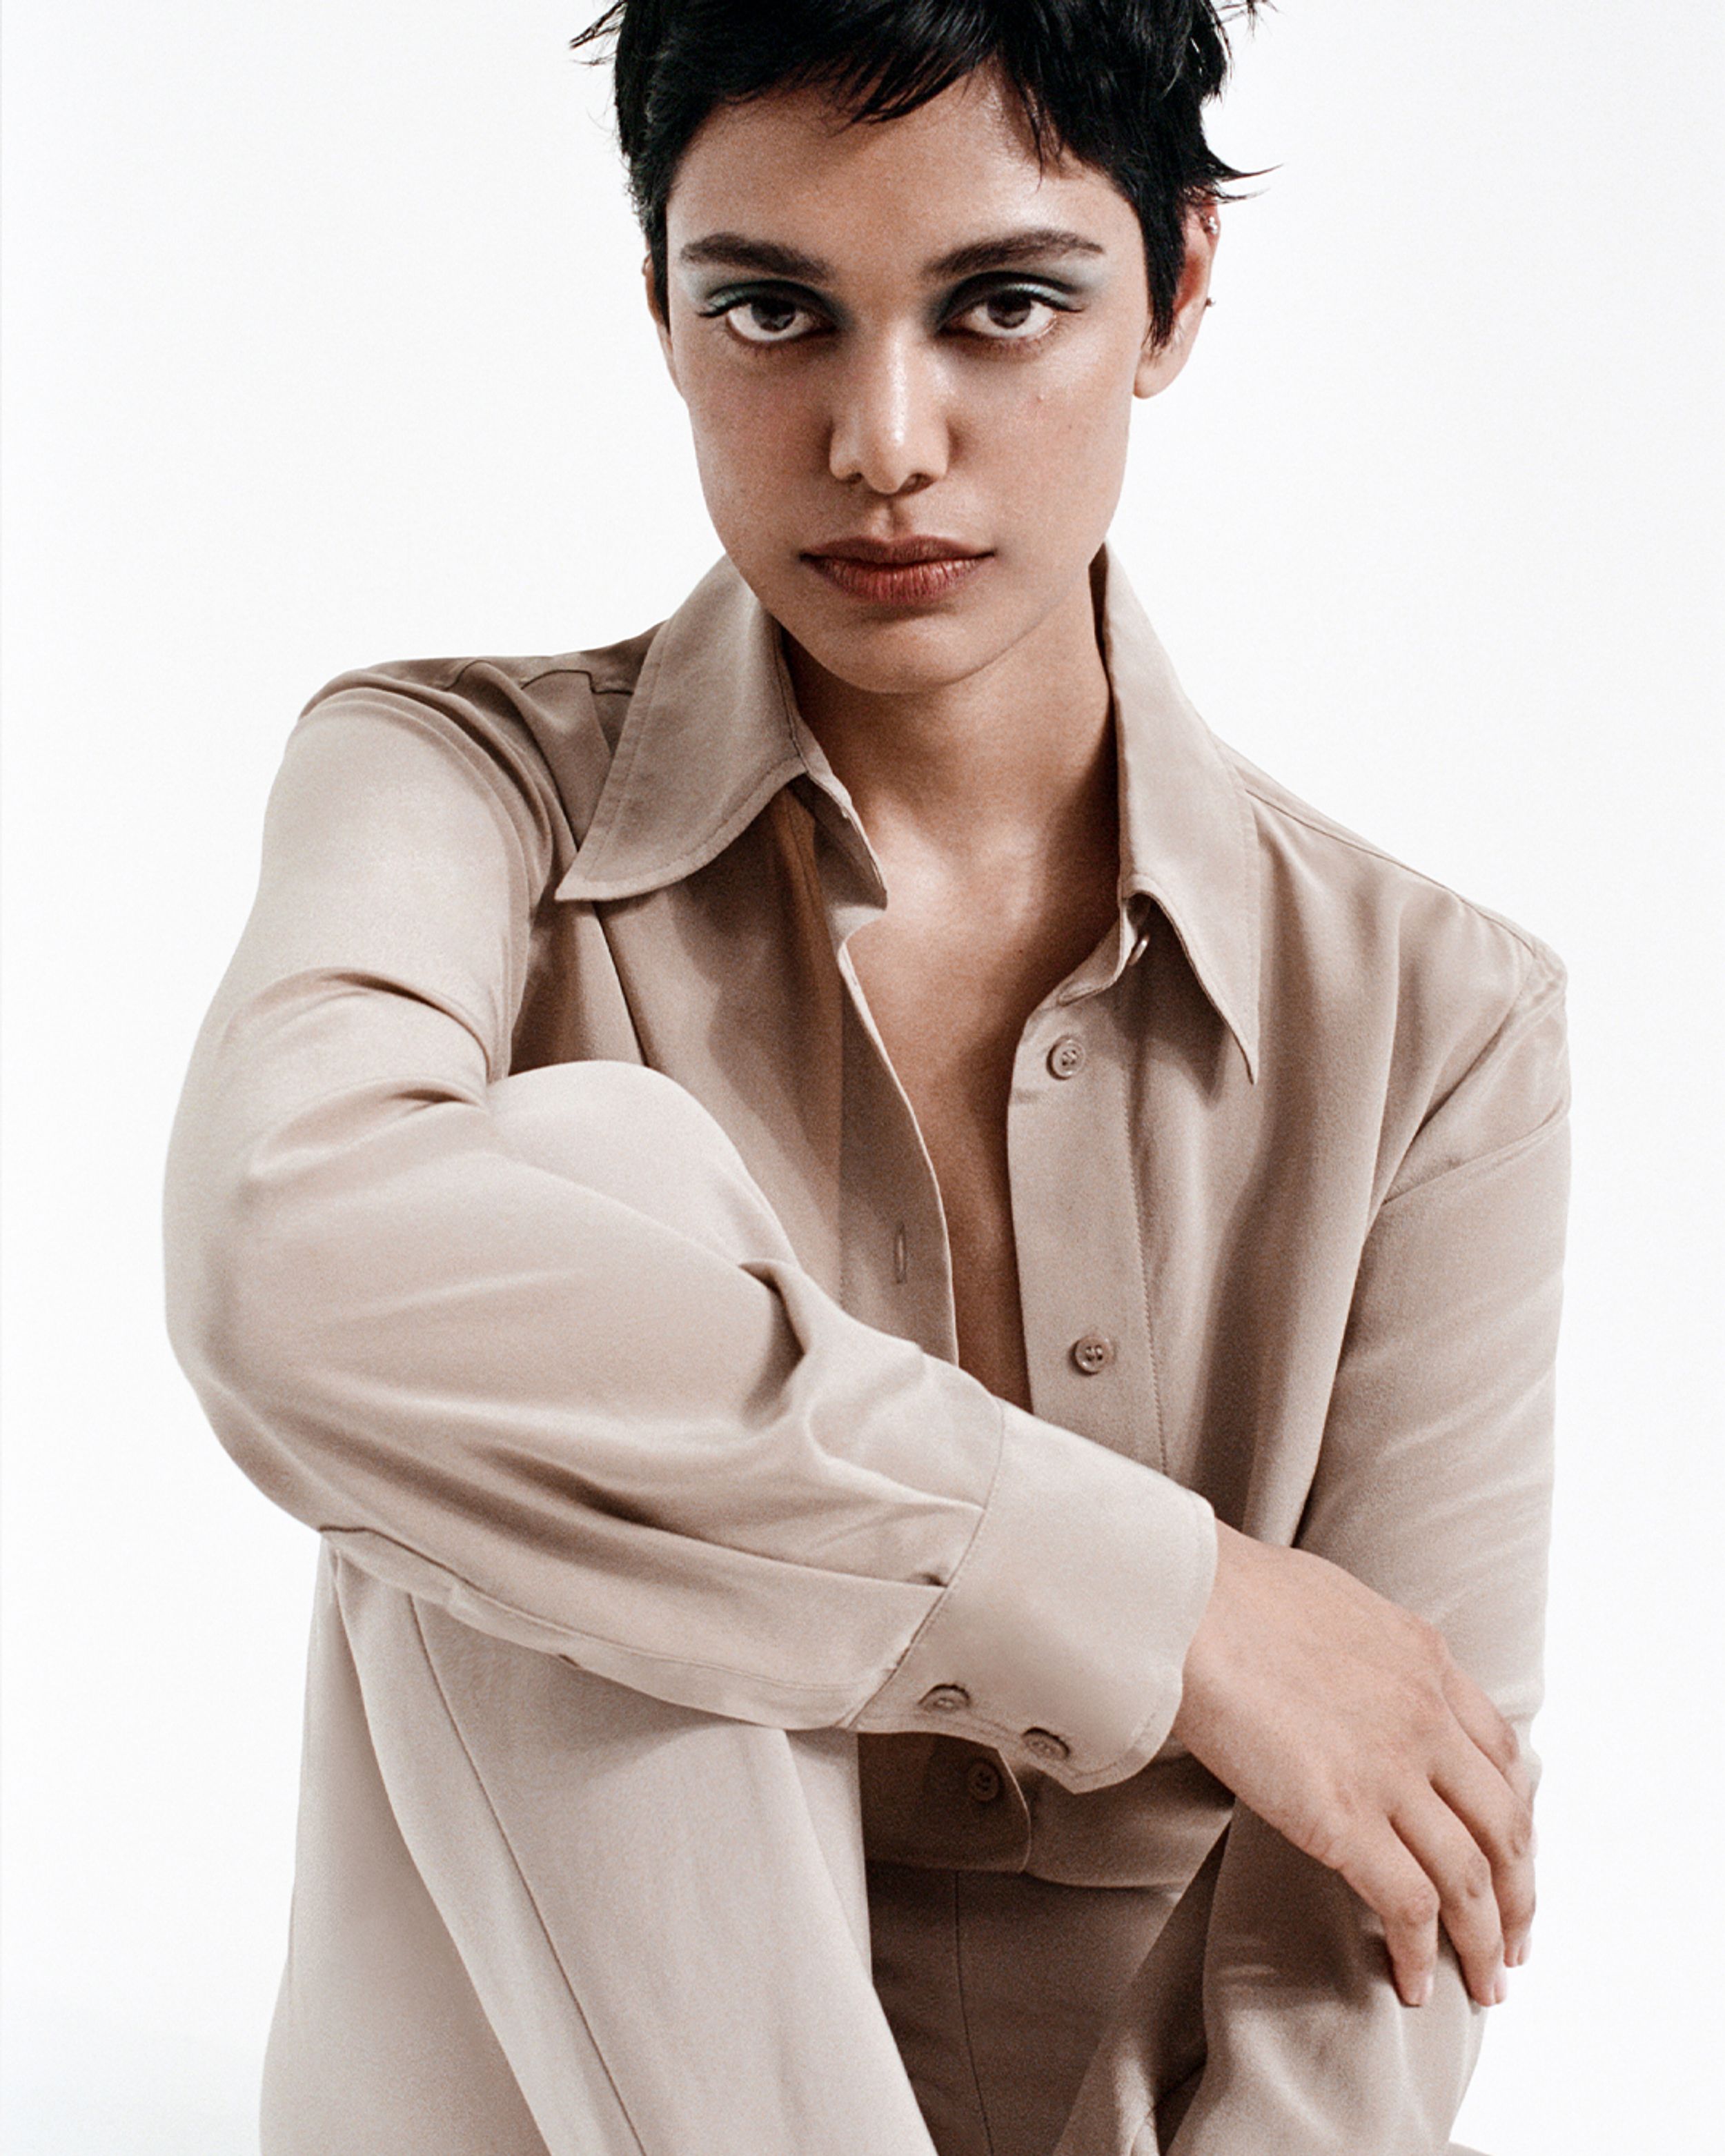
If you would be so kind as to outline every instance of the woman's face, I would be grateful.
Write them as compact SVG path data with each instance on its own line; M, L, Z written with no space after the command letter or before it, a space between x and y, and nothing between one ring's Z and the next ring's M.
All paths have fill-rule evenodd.
M1101 172L1070 160L1040 167L1021 113L989 74L975 74L904 119L850 125L820 94L801 91L716 109L689 146L669 199L665 352L691 415L705 496L723 546L764 606L821 666L860 689L912 694L957 680L1000 658L1071 597L1106 534L1122 485L1132 397L1153 394L1178 372L1203 305L1213 237L1194 216L1175 336L1153 349L1141 228L1131 205Z

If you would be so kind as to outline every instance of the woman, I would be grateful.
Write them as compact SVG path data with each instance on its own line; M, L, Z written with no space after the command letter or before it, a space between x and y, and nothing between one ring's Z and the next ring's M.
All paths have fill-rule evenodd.
M301 716L272 798L259 900L193 1060L169 1173L170 1308L176 1345L224 1441L267 1491L322 1533L292 1943L266 2077L265 2150L1061 2154L1443 2148L1479 2036L1531 1923L1531 1781L1566 1147L1561 964L1538 939L1375 851L1215 742L1183 699L1106 543L1132 408L1183 367L1204 310L1224 168L1201 133L1226 54L1208 7L629 3L614 11L621 137L647 239L646 287L726 557L656 632L562 659L435 661L344 676Z

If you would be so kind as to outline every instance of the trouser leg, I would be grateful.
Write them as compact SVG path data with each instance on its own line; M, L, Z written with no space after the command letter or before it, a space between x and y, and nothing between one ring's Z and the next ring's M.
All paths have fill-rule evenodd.
M1063 2156L1120 2156L1132 2136L1106 2114L1083 2123L1072 2140L1061 2140L1080 2088L1115 2011L1161 1931L1176 1897L1172 1887L1076 1887L1020 1874L947 1871L875 1862L869 1871L875 1982L941 2156L1052 2156L1058 2143Z
M471 1995L472 2054L505 2061L520 2102L498 2113L512 2132L528 2119L550 2156L930 2156L932 2146L870 1979L855 1740L839 1732L783 1732L677 1707L474 1629L337 1558L326 1558L329 1618L350 1661L378 1786L415 1887L387 1878L381 1921L434 1915ZM528 1075L491 1090L500 1129L522 1156L648 1211L745 1263L789 1255L781 1229L718 1127L670 1081L628 1066L577 1064ZM300 2040L316 2014L279 2027L274 2077L280 2156L371 2156L413 2147L410 2089L370 2133L292 2138L293 2092L341 2060ZM340 1933L352 1915L311 1892L297 1898L294 1959L304 1978L339 1964L348 1941L307 1936L321 1924ZM371 1963L396 1989L372 2017L431 2012L410 1946ZM343 1837L330 1811L352 1790L306 1783L307 1850ZM466 2146L525 2156L530 2144L472 2136Z

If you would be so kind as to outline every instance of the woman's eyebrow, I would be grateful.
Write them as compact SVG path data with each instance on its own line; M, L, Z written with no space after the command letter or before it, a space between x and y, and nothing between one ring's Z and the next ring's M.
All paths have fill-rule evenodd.
M1080 254L1097 258L1107 253L1104 245L1078 232L1060 228L1040 227L1020 229L966 244L927 264L924 274L931 279L955 279L994 269L1023 268L1058 254Z
M1103 256L1107 250L1101 244L1076 231L1052 226L1018 229L967 244L927 264L923 274L930 281L953 280L990 270L1026 267L1058 255ZM795 248L730 231L718 231L688 242L678 252L680 267L729 267L810 284L830 283L838 274L830 263Z
M828 281L835 275L832 266L820 259L774 242L751 239L739 234L721 231L687 243L678 251L679 265L690 267L719 266L755 270L764 275L807 282Z

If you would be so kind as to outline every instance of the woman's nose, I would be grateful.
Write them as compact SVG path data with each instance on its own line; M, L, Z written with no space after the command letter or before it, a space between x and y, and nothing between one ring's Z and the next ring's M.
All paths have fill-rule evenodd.
M829 459L831 473L839 480L886 496L918 490L945 474L951 453L939 362L933 354L920 352L908 336L884 336L860 345L834 379Z

